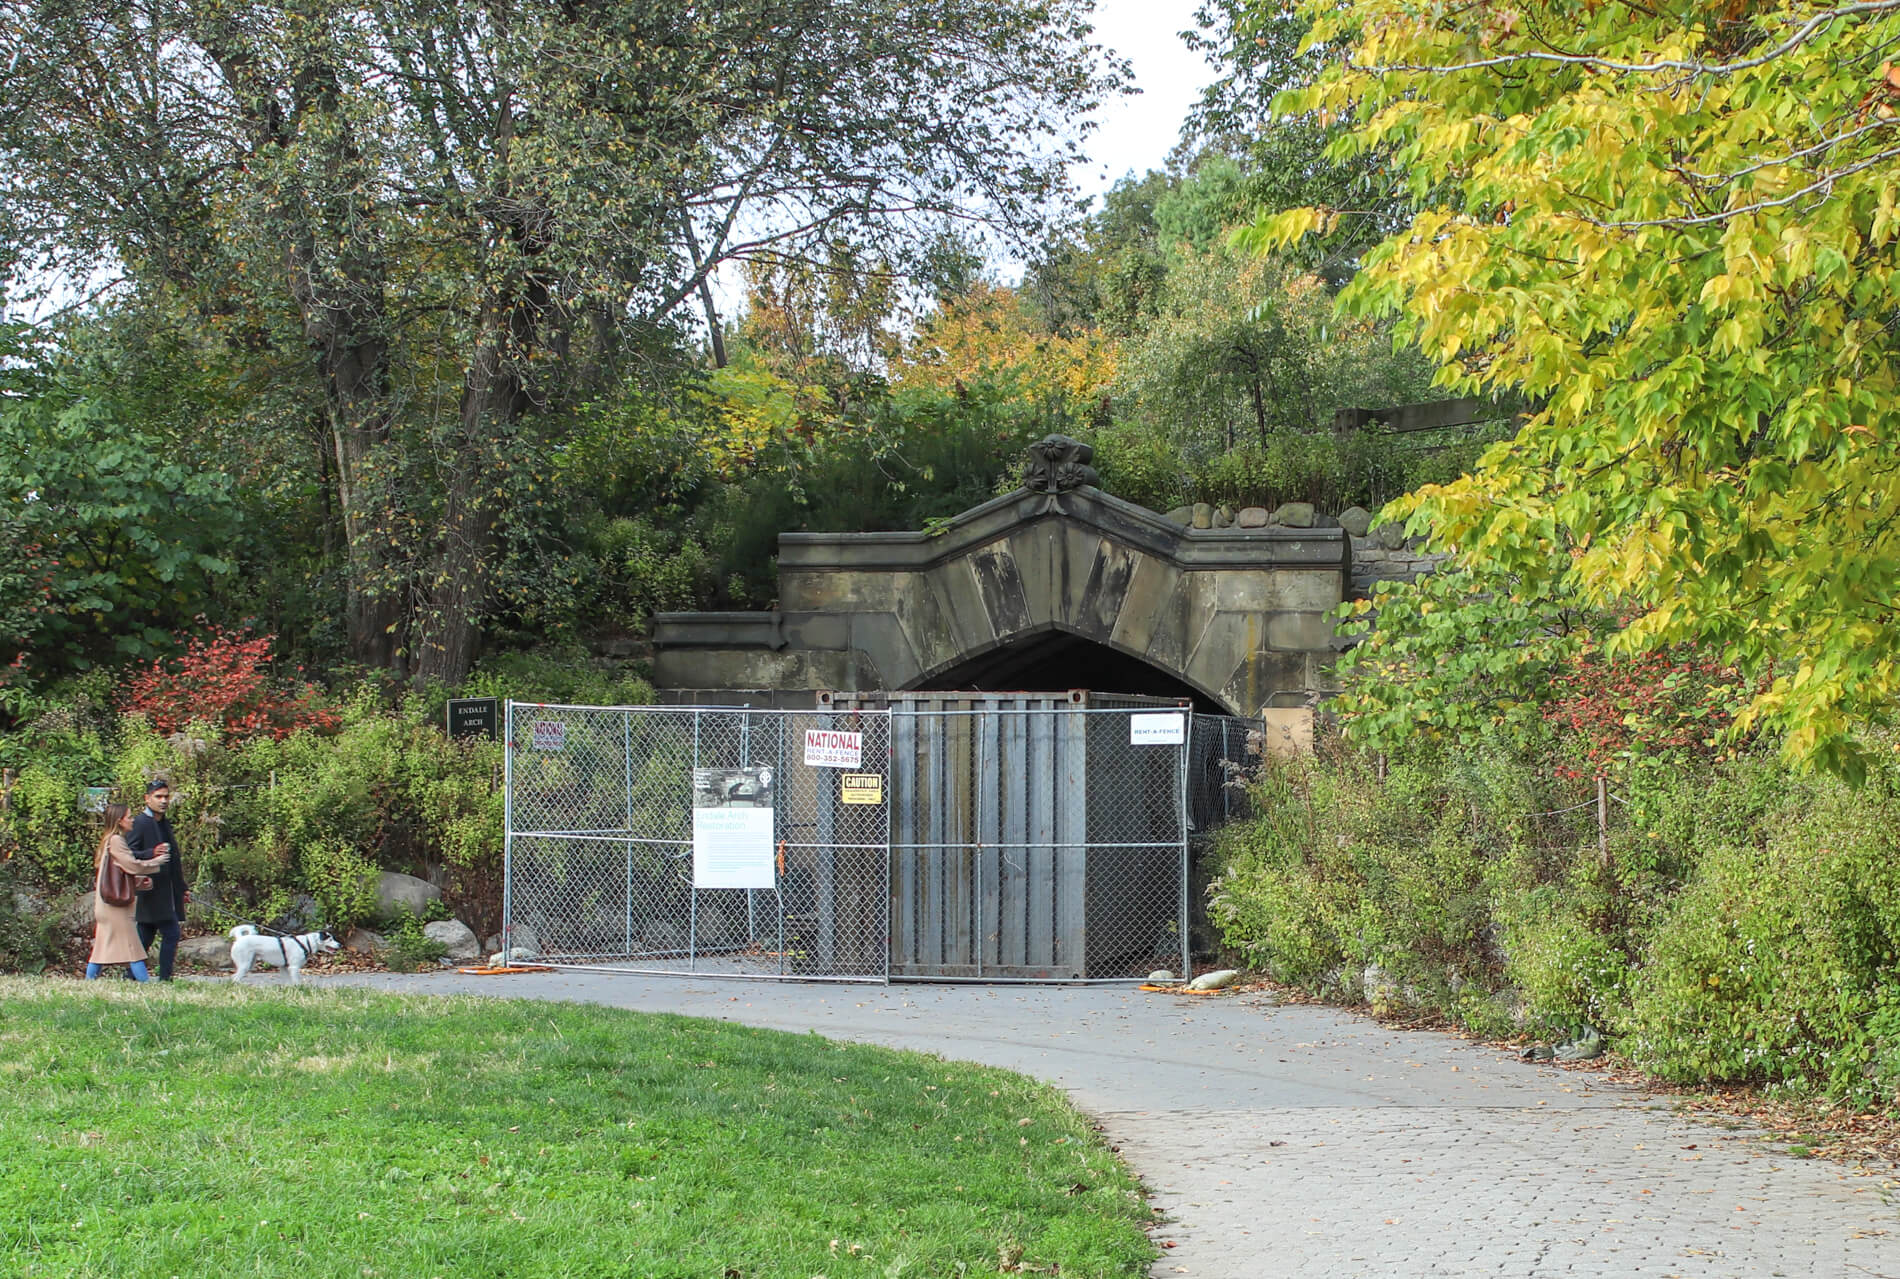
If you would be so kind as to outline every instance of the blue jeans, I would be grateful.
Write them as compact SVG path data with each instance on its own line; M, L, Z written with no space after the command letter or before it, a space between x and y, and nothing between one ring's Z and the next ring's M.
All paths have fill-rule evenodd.
M137 922L137 931L142 945L150 952L154 935L158 935L162 940L159 954L158 979L162 981L171 981L176 954L181 936L181 927L179 921L172 919L155 923Z
M128 966L129 977L138 982L146 982L152 980L145 961L131 961ZM93 980L98 978L103 967L101 964L89 962L86 969L86 980Z

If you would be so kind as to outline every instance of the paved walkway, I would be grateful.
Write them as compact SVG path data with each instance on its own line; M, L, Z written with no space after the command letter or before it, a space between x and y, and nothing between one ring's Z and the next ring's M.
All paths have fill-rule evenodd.
M1145 1179L1164 1218L1156 1279L1325 1279L1356 1276L1639 1276L1900 1279L1900 1196L1892 1179L1791 1156L1755 1133L1677 1117L1665 1103L1582 1074L1532 1064L1441 1034L1393 1031L1336 1009L1278 1006L1256 996L1197 999L1108 987L897 986L870 987L545 973L502 977L346 975L325 978L390 988L568 1000L693 1015L929 1052L1018 1070L1062 1085Z

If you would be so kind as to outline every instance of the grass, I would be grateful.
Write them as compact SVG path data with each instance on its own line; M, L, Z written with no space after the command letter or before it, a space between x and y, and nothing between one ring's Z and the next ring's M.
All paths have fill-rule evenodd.
M1140 1276L1154 1253L1141 1228L1149 1216L1136 1184L1056 1090L1012 1073L901 1052L677 1017L536 1002L192 983L164 988L0 977L0 1273L9 1276L217 1276L587 1279L996 1275L1037 1271L1065 1276Z

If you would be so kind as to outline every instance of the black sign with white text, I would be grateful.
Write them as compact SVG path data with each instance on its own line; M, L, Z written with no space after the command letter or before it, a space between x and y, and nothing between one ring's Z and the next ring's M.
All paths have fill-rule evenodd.
M473 698L469 699L451 699L447 705L447 731L452 738L483 737L493 740L499 736L499 700L494 698Z

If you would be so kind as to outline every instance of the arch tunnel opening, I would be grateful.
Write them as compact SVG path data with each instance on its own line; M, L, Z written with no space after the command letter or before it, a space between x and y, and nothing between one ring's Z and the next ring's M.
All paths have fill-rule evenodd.
M918 691L1026 692L1064 692L1073 689L1189 700L1197 712L1227 716L1231 712L1191 685L1151 663L1075 634L1055 630L1041 632L972 656L911 686Z

